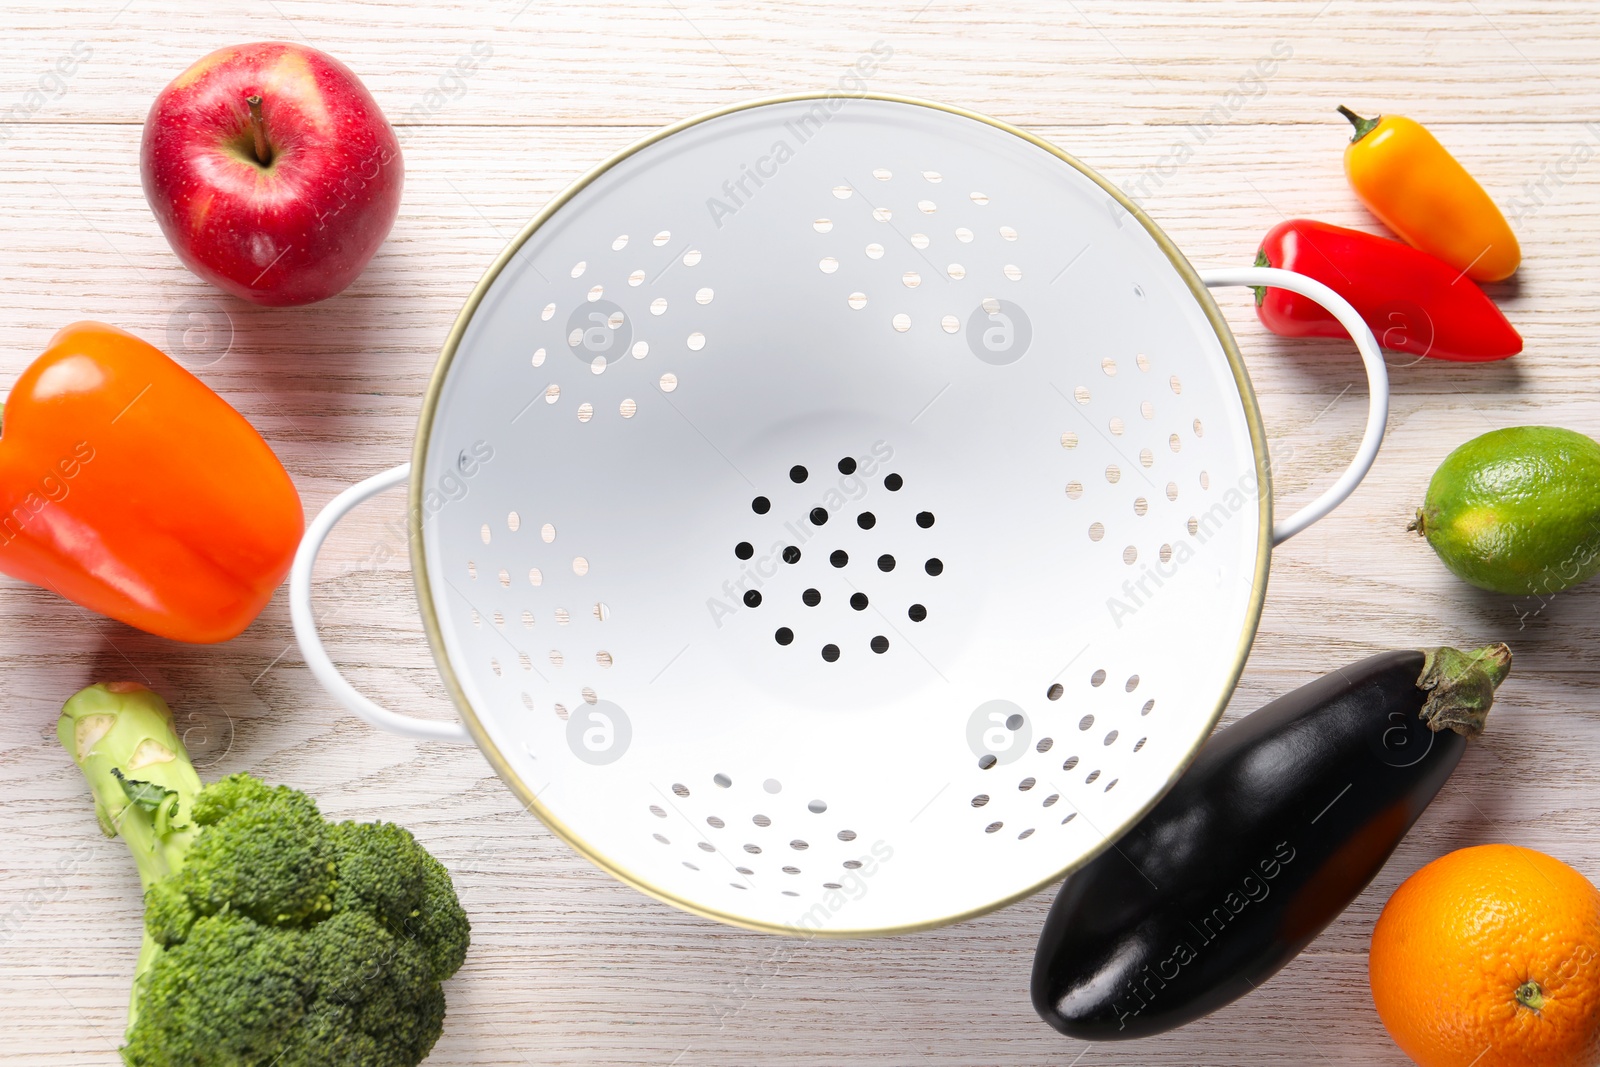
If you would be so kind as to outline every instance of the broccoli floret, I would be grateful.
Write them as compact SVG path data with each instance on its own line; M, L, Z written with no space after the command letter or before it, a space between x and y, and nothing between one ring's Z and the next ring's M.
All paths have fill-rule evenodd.
M346 822L328 828L339 852L336 906L342 911L355 909L373 913L394 929L402 929L422 904L425 864L431 858L404 828L388 823L361 824Z
M145 936L136 970L123 1060L132 1067L412 1067L425 1059L442 1030L446 1003L441 984L461 967L471 933L447 871L402 827L387 823L328 823L307 794L239 773L204 788L173 728L170 710L161 698L141 685L94 685L72 697L63 710L57 733L91 785L102 830L129 843L145 889Z
M237 774L206 787L193 799L192 818L199 831L182 865L167 880L197 915L214 915L227 909L268 925L301 924L331 911L337 883L335 851L327 825L310 796L285 786L270 787L249 775Z
M128 1031L122 1057L133 1067L164 1067L181 1064L252 1065L272 1063L283 1034L299 1025L305 1014L307 977L314 972L315 960L305 931L259 924L243 916L225 913L198 919L184 942L166 949L152 963L136 996L137 1013Z
M470 924L456 897L452 881L446 868L432 856L424 854L424 890L420 913L408 929L414 933L417 943L427 954L432 965L434 979L441 982L458 970L464 961L470 940Z

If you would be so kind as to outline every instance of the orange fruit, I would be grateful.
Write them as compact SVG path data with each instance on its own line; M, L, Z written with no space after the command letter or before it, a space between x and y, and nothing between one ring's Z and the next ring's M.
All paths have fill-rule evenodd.
M1422 1067L1584 1067L1600 1063L1600 893L1580 872L1546 854L1517 846L1494 844L1461 849L1437 859L1408 878L1388 901L1375 927L1369 955L1369 980L1379 1016L1398 1046Z

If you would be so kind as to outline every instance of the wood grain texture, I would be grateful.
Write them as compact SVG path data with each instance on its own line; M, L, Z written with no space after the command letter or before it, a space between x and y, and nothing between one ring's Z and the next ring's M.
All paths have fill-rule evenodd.
M666 122L753 95L831 87L877 41L893 47L870 87L955 102L1029 127L1130 188L1198 266L1248 263L1263 230L1284 216L1309 215L1377 230L1343 184L1336 103L1407 113L1431 124L1518 221L1527 266L1493 292L1528 343L1510 364L1466 366L1394 358L1391 432L1371 477L1342 509L1276 552L1262 629L1229 717L1377 648L1508 639L1519 656L1490 728L1376 882L1303 956L1252 996L1179 1033L1131 1045L1082 1046L1049 1032L1028 1007L1027 976L1048 893L961 927L887 941L809 944L735 931L670 910L592 869L525 813L474 750L387 738L336 709L299 661L281 594L245 636L218 648L179 647L92 616L41 591L0 579L0 653L9 704L0 722L0 1056L15 1064L114 1065L139 927L137 880L120 843L99 839L80 777L54 743L55 713L68 694L96 679L136 677L171 696L207 775L247 769L311 790L333 817L388 818L409 825L451 869L474 923L474 951L449 989L450 1017L431 1064L739 1065L1400 1064L1366 992L1365 944L1384 899L1409 872L1450 848L1502 839L1546 850L1600 879L1600 668L1600 593L1577 589L1542 605L1479 594L1454 580L1403 527L1436 463L1460 441L1492 427L1540 421L1600 435L1600 213L1600 52L1594 3L1577 0L1184 0L835 3L380 3L375 0L218 1L108 0L104 3L4 3L7 47L0 74L0 380L12 380L62 324L87 316L118 323L179 354L267 435L313 512L349 483L407 458L426 377L460 304L501 247L544 202L601 158ZM378 259L346 294L310 309L262 310L225 298L187 273L165 245L138 187L139 124L154 92L196 57L224 43L301 37L346 59L402 128L409 175L400 219ZM369 567L403 509L398 491L360 510L334 533L317 576L329 647L357 685L414 714L450 714L417 621L405 558ZM1357 360L1346 344L1272 339L1255 322L1244 290L1220 297L1245 351L1275 448L1294 447L1278 474L1281 513L1315 495L1356 446L1366 409ZM58 87L27 96L76 41L93 53ZM1292 53L1251 81L1274 48ZM463 75L474 43L489 56Z

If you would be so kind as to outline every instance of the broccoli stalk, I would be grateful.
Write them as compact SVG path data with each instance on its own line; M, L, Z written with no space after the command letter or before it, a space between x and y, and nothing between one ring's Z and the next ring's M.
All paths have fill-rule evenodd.
M460 968L471 936L447 871L404 828L390 824L327 823L307 794L240 773L202 787L161 698L139 684L91 685L64 706L57 734L90 783L102 832L125 839L140 871L145 897L144 939L136 969L123 1060L131 1067L412 1067L425 1059L442 1029L445 1006L441 983Z
M159 696L134 683L110 683L84 689L65 704L58 725L58 738L80 767L93 792L98 823L106 837L122 836L133 856L145 892L179 868L195 836L191 812L193 800L202 787L199 777L175 732L169 710ZM130 1028L138 1014L140 984L163 948L146 930L137 962L129 1013Z

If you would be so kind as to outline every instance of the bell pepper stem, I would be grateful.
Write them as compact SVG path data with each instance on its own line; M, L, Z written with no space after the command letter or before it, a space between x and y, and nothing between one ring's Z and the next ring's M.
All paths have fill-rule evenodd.
M1349 120L1354 128L1354 133L1351 139L1351 144L1359 141L1379 125L1382 120L1382 115L1371 118L1363 118L1341 104L1337 109L1339 113Z

